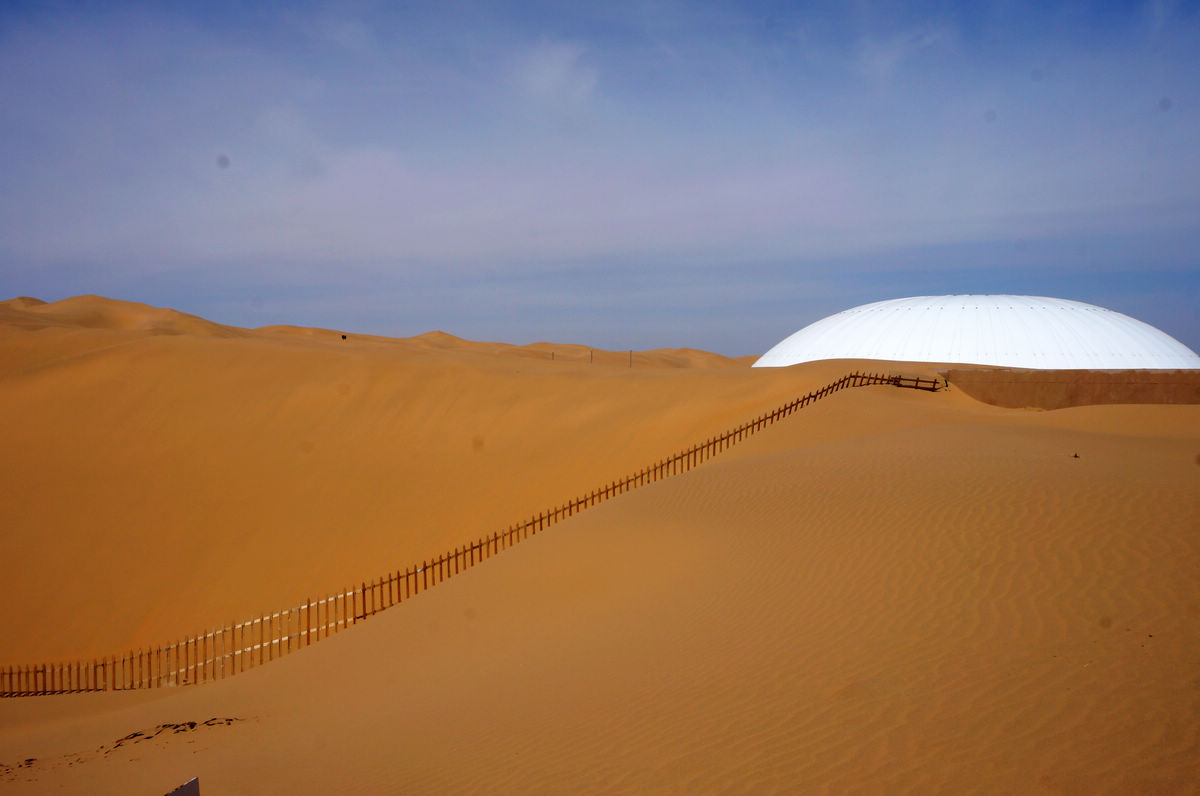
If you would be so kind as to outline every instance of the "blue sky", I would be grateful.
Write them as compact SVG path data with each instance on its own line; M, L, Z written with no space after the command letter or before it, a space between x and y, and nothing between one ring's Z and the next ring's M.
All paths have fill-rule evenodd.
M163 305L246 327L284 322L396 335L443 329L464 337L522 343L550 339L618 349L689 345L730 354L759 353L804 324L859 303L910 295L975 292L1029 293L1088 301L1139 317L1200 350L1200 9L1164 1L1138 3L392 3L0 4L0 295L56 299L88 292Z

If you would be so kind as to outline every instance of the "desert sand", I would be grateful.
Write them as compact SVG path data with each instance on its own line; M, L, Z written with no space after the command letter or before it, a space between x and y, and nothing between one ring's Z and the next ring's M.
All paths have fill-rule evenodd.
M880 386L849 389L807 408L689 473L636 490L585 512L350 630L271 664L214 684L164 690L0 699L0 793L163 793L197 775L204 793L895 791L1196 793L1200 764L1200 405L1106 405L1035 411L987 406L952 388L935 394ZM439 333L397 340L289 327L243 330L170 311L89 296L48 304L22 298L0 303L0 513L0 594L6 606L0 664L118 653L284 606L426 558L635 470L855 370L887 369L883 363L828 362L771 371L694 350L618 353L550 343L522 347L475 343Z

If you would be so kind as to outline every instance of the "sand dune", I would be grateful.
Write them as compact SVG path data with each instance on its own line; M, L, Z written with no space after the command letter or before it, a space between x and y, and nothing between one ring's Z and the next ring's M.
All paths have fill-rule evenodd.
M0 792L163 792L198 774L205 793L794 791L1193 792L1200 777L1200 581L1199 406L1093 406L1039 413L980 405L958 390L933 394L876 387L848 390L808 408L697 470L605 503L333 639L228 681L180 690L0 701ZM8 602L32 592L48 603L37 623L9 624L3 640L44 651L87 633L68 608L88 608L96 643L164 627L194 606L234 613L237 602L327 583L383 559L470 537L486 517L507 517L610 477L846 372L846 362L767 372L727 367L606 368L503 356L465 342L425 351L394 344L255 334L235 339L131 333L128 343L0 377L0 409L30 421L5 431L8 460L0 503L18 522L3 554ZM93 588L61 603L41 585L50 573ZM51 532L86 552L38 552ZM137 585L108 603L121 578Z
M156 334L186 334L216 336L244 336L244 330L211 322L197 316L139 303L114 300L96 296L78 296L51 303L28 297L21 297L0 303L0 323L32 329L53 326L132 331L144 331Z
M143 645L162 644L215 625L274 610L422 560L599 485L793 397L808 381L794 373L761 373L735 368L680 367L677 355L640 354L634 369L496 355L515 347L468 343L444 334L396 341L327 334L156 334L147 318L164 318L169 311L89 298L39 306L40 316L56 319L36 331L10 328L0 339L7 365L0 377L0 413L23 421L6 427L0 489L10 528L1 540L0 600L27 605L13 616L0 658L18 660L103 655ZM64 318L85 318L87 326L65 326ZM118 328L100 326L96 318L116 318Z

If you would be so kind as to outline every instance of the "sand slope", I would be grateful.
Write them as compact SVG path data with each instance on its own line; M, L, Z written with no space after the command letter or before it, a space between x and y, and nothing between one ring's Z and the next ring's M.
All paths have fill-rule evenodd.
M1022 412L977 404L959 392L931 394L875 387L847 391L809 408L696 471L605 503L354 629L268 666L217 684L171 692L82 695L0 703L0 792L157 793L199 774L204 793L881 791L1191 793L1200 777L1200 551L1200 406L1096 406L1050 412ZM482 413L502 375L475 363L457 368L442 361L467 403ZM680 382L750 404L776 388L732 369L741 382L692 373ZM718 413L680 399L641 434L687 433ZM605 388L582 367L554 385L574 396ZM609 394L672 396L679 371L648 388L636 380ZM494 426L517 417L527 396L514 390ZM587 415L617 435L624 421L591 405ZM198 726L120 743L121 737L191 721ZM509 472L533 472L540 461L516 457L514 443ZM821 378L819 369L792 371L792 379ZM256 509L250 498L229 516Z
M204 629L284 607L433 556L635 470L794 396L822 374L758 373L711 354L689 358L677 351L638 353L634 368L535 357L518 347L470 343L440 333L399 341L321 331L248 332L141 305L84 297L30 307L7 301L0 328L0 417L21 419L3 425L0 495L8 529L0 539L0 601L19 605L0 644L0 661L13 662L110 654L142 645L163 644ZM169 320L179 333L160 333Z

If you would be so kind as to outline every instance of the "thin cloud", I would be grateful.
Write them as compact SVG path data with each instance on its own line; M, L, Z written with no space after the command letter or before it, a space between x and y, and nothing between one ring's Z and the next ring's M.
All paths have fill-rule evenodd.
M587 48L575 43L542 41L520 56L513 71L514 82L521 94L531 100L573 110L581 109L590 101L599 80L599 70L586 64L584 59Z
M931 27L897 33L882 38L872 35L863 36L858 42L854 54L854 68L857 73L870 80L880 82L887 81L905 63L918 57L925 51L945 44L954 38L953 30L947 27Z

